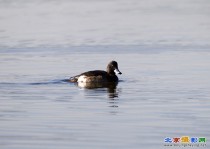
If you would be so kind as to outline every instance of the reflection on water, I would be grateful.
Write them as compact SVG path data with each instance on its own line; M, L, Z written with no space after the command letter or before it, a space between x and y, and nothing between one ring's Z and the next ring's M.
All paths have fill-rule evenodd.
M117 87L118 83L116 82L96 82L92 83L86 82L78 82L74 84L77 85L79 87L89 89L96 90L96 92L98 88L105 88L109 98L117 98L118 96Z

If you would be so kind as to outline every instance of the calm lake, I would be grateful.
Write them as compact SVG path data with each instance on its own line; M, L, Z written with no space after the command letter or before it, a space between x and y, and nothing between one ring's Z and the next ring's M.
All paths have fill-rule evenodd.
M51 149L134 149L209 148L210 130L210 37L210 2L206 0L200 1L196 0L170 1L163 0L151 1L125 0L105 1L99 0L81 1L69 1L65 0L57 1L49 0L25 1L1 0L0 5L0 149L38 149L42 148ZM106 70L106 66L112 60L116 60L122 75L118 75L120 81L115 88L98 88L90 89L79 87L75 84L65 81L70 77L91 70ZM189 142L182 143L184 136L189 136ZM180 138L179 143L173 143L173 138ZM198 138L197 142L192 143L191 138ZM205 137L206 141L198 140Z

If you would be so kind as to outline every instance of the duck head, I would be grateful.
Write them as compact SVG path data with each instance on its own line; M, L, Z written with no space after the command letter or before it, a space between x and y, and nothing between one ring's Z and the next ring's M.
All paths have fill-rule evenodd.
M115 74L114 70L115 72L116 70L118 74L123 74L119 71L118 67L118 63L116 61L112 61L108 64L107 69L107 73L111 74Z

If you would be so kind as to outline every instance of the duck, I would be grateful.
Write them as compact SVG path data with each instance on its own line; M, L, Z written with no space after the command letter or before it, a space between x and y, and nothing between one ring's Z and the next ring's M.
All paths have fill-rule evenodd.
M116 61L112 60L112 61L108 63L106 70L107 71L102 70L98 70L88 71L75 76L69 78L69 81L75 83L110 83L117 83L119 80L115 72L115 71L119 74L121 75L122 74L120 70L118 68L118 63Z

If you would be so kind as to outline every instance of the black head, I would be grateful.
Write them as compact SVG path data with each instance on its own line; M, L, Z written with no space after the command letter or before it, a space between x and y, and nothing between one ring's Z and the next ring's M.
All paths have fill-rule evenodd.
M115 73L114 74L116 73L114 72L115 70L119 73L117 74L123 74L119 71L118 67L118 63L116 61L112 61L108 64L107 68L107 72L111 74Z

